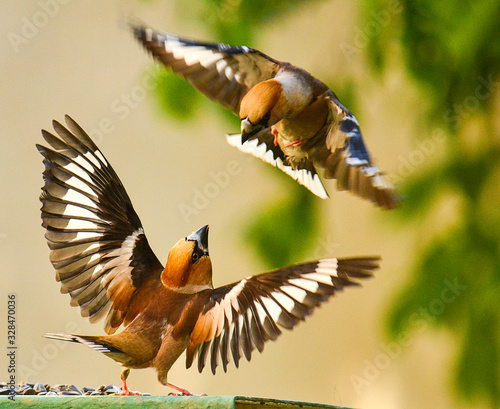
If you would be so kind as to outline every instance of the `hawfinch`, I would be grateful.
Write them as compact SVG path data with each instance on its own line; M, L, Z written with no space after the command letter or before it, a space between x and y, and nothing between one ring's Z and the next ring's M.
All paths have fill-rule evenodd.
M371 161L361 134L358 121L350 111L342 105L333 91L306 71L288 63L276 60L257 50L244 46L235 46L184 39L168 33L160 33L142 26L133 25L134 36L155 58L191 83L198 90L211 99L232 110L241 120L241 134L227 135L227 141L242 151L249 153L279 168L322 199L328 197L317 173L317 168L323 169L325 178L336 179L338 190L348 190L389 210L395 207L399 199L394 187Z
M125 382L131 369L155 367L160 382L184 393L189 392L167 382L167 375L172 365L186 349L187 368L198 358L198 371L202 371L209 360L213 374L220 362L225 372L230 359L237 367L242 356L249 360L254 349L262 352L266 341L276 339L284 329L291 329L331 296L345 287L357 284L355 280L370 277L378 265L379 257L327 259L294 265L242 279L238 282L217 288L212 286L212 267L208 247L208 225L177 242L169 252L166 264L160 262L150 247L140 220L119 178L105 157L81 127L66 115L67 128L53 120L56 135L43 130L43 137L50 147L36 146L44 158L44 184L40 199L42 203L41 212L52 263L62 292L71 295L71 305L80 307L82 316L94 323L104 319L105 336L46 334L49 338L82 343L120 363L124 368L121 377L124 383L124 393L130 393Z

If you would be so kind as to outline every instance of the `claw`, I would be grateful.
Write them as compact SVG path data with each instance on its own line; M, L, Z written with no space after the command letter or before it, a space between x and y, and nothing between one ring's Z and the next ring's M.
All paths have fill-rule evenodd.
M129 396L142 396L142 393L138 391L132 391L128 389L126 380L123 380L123 386L122 391L120 394L120 395Z
M167 386L179 392L179 394L175 394L173 393L168 395L185 396L208 396L204 393L200 394L194 394L192 393L188 390L171 383L167 383L166 387Z
M126 395L141 396L142 394L141 392L129 390L127 384L127 379L130 372L130 368L125 368L122 372L120 377L123 383L122 393L121 391L120 395Z
M302 139L298 140L297 140L288 144L284 145L284 148L291 147L291 146L296 147L304 145L307 141L308 140Z

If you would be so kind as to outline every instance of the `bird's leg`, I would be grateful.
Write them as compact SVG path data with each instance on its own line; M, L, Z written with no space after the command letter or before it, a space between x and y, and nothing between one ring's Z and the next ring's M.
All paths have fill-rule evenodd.
M284 148L290 147L291 146L296 147L304 145L307 141L307 139L300 139L295 141L294 141L285 145L284 144Z
M122 390L121 395L142 395L142 393L135 391L130 391L127 386L127 382L126 381L130 372L130 370L131 369L127 368L123 370L120 377L123 383L123 387Z
M207 396L207 395L203 393L199 395L193 394L188 390L171 383L167 382L166 386L171 388L179 392L183 395L190 396Z
M274 137L274 141L273 141L275 146L278 146L278 139L279 133L277 129L273 126L271 126L271 133Z

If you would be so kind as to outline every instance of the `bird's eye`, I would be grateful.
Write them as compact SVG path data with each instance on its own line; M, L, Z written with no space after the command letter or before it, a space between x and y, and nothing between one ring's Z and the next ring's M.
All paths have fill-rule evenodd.
M198 261L198 260L200 257L198 253L197 252L193 252L191 258L192 262L194 262Z

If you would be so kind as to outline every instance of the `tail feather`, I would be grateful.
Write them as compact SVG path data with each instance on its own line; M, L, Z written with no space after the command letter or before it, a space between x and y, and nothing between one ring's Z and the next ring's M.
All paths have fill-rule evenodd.
M96 351L106 354L122 354L124 352L112 346L103 339L103 337L95 336L88 336L72 335L62 334L48 333L43 336L46 338L70 342L80 343L87 346Z
M45 338L63 341L72 342L80 342L77 338L76 336L72 335L63 334L55 333L46 333L44 336Z

